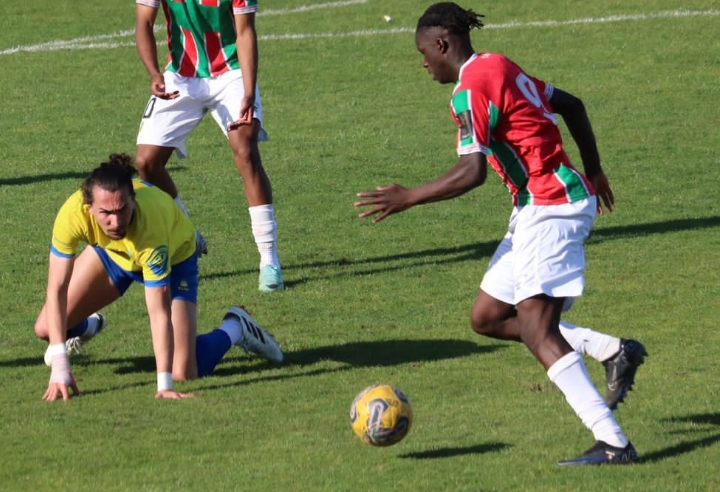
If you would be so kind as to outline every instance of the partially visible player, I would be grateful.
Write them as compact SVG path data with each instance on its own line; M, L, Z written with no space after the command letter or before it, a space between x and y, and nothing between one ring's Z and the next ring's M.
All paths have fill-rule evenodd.
M282 362L283 354L272 336L261 328L242 307L233 307L228 310L219 328L197 337L198 254L195 228L168 194L157 188L132 177L135 172L127 155L113 154L84 181L81 188L68 198L57 215L52 236L46 300L34 326L37 337L50 341L45 360L52 368L48 387L42 399L49 401L70 398L69 388L80 394L69 363L68 345L74 349L97 334L105 325L105 319L98 311L121 297L133 282L143 282L157 370L157 398L183 398L190 395L173 390L173 380L185 380L209 375L231 346L236 345L276 362ZM87 244L76 259L76 253L81 242Z
M457 165L435 180L411 189L394 183L361 193L355 207L369 207L359 217L375 216L373 223L417 205L455 198L485 183L488 162L511 192L513 205L508 230L490 262L471 313L471 326L476 332L490 337L523 342L538 360L597 442L578 458L557 462L561 465L616 464L637 461L638 455L589 377L582 358L562 335L571 339L579 351L584 350L586 332L566 323L561 333L560 316L584 290L584 245L600 205L597 196L610 211L615 198L600 164L595 138L584 106L579 99L532 76L501 54L475 52L470 41L470 29L482 27L482 16L448 1L430 6L418 21L415 35L416 45L423 57L423 66L438 83L455 85L449 109L457 127ZM646 352L639 342L601 339L591 341L596 357L605 357L609 375L628 389ZM586 177L573 166L564 150L555 112L562 116L579 148ZM624 394L609 394L608 399L621 400Z
M139 56L150 77L150 99L145 109L137 139L136 163L141 177L168 192L187 213L176 186L165 167L174 150L180 159L186 156L186 138L209 111L229 141L236 167L242 178L251 221L251 227L260 256L259 289L264 292L276 292L285 288L277 251L277 232L271 184L262 164L258 141L268 139L263 126L263 112L257 80L258 53L255 17L258 7L257 0L171 1L164 0L137 0L135 40ZM162 5L167 25L168 63L163 73L159 67L154 27L159 7Z

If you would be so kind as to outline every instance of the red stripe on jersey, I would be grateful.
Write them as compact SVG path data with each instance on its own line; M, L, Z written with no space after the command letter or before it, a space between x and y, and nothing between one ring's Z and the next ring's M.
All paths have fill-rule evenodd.
M182 28L183 36L184 55L180 63L179 73L184 75L193 76L188 74L195 74L198 61L198 48L191 32Z
M208 57L208 61L210 65L210 72L212 76L217 76L228 70L227 65L227 60L224 52L222 49L221 38L219 33L209 32L205 34L205 50Z
M213 7L219 7L220 5L220 0L200 0L200 2L199 2L202 6Z

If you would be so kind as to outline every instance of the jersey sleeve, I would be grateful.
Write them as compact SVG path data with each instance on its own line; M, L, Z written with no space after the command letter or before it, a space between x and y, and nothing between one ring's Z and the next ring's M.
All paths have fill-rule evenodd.
M458 127L456 153L460 156L479 152L489 156L490 134L495 123L491 119L497 115L497 110L493 111L493 104L480 92L460 87L453 95L451 102L451 114Z
M553 85L535 77L527 74L528 78L532 80L536 87L539 93L542 93L547 101L549 101L555 89Z
M254 13L258 11L258 0L233 0L233 15L241 15L245 14Z
M170 280L170 276L171 268L169 256L169 249L168 245L161 245L151 249L146 249L138 253L137 262L142 269L143 279L145 286L150 287L160 287L168 284Z
M71 258L75 256L80 242L88 242L86 231L83 225L83 220L79 215L81 211L78 209L83 205L79 205L75 197L70 197L61 208L56 217L53 228L51 244L51 253L57 256L65 258Z

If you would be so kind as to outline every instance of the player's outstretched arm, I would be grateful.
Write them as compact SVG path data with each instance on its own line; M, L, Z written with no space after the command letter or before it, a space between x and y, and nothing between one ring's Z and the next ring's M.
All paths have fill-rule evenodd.
M413 206L423 204L455 198L483 184L487 173L487 164L485 155L480 152L461 156L457 164L445 174L433 181L417 187L409 189L397 184L378 187L373 191L360 192L356 195L362 199L353 203L355 208L372 207L359 215L359 219L374 216L373 223L379 222L390 215L401 212Z

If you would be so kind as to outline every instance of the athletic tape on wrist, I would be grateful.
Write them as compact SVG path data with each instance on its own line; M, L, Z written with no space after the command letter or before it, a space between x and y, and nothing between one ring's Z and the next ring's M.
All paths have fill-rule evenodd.
M166 390L173 390L173 385L172 374L169 372L158 372L157 375L157 384L158 392Z

